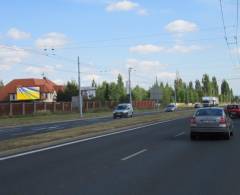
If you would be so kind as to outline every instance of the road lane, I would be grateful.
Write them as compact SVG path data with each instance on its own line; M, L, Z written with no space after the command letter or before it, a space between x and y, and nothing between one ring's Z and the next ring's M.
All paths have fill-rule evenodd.
M0 128L0 141L23 136L30 135L31 135L53 131L68 129L76 127L80 127L99 123L111 122L113 120L112 116L107 116L103 117L100 117L84 119L73 120L60 122L47 123L45 124L27 125L15 127ZM154 111L150 112L139 112L134 114L134 117L139 116L148 115L152 115L157 114L162 112L164 111ZM178 111L181 112L183 111ZM120 119L123 120L125 119Z
M216 194L240 194L240 188L239 184L240 174L239 168L240 160L239 155L240 141L240 134L238 131L240 123L237 119L235 122L235 137L229 141L225 140L207 140L191 141L189 138L188 120L178 120L172 122L157 125L145 128L141 130L128 132L76 144L65 147L34 154L4 161L0 161L0 194L60 194L112 194L116 195L129 194ZM120 159L128 154L133 154L144 149L148 150L137 157L124 161ZM177 137L174 136L180 133L179 129L183 130L187 133Z

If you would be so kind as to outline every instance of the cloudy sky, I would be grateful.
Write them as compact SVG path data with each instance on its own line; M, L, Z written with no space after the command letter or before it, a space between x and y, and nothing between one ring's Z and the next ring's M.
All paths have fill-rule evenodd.
M72 79L77 80L77 56L80 56L82 81L83 85L89 85L94 77L98 84L104 80L111 81L116 79L117 74L121 73L126 81L128 67L133 67L132 78L134 85L138 84L147 88L155 81L156 77L161 81L172 83L177 71L183 79L187 81L201 79L202 74L207 73L211 76L216 75L220 82L224 78L228 79L236 94L240 94L239 80L233 78L240 78L240 74L237 44L231 44L236 42L236 0L223 0L223 9L229 48L227 46L225 41L220 9L219 0L173 0L165 1L127 0L45 0L39 1L21 0L9 0L1 2L0 11L1 18L0 23L0 79L6 83L15 78L40 78L43 73L50 79L58 83L63 83Z

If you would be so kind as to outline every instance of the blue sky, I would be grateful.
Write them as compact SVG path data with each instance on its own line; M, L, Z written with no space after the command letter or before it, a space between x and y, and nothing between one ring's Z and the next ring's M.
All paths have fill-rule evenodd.
M94 77L98 84L104 80L111 81L116 79L118 73L122 74L125 81L127 77L127 70L130 66L134 68L132 75L133 85L139 84L147 89L155 81L156 77L161 81L172 83L176 72L179 71L181 77L186 81L201 79L202 74L207 73L211 76L216 75L220 82L224 78L230 79L240 77L237 58L237 47L232 44L229 51L225 42L218 0L184 0L180 1L174 0L167 1L119 0L55 0L29 1L8 0L1 3L0 10L0 78L6 83L15 78L27 78L31 77L39 78L43 72L49 79L59 83L64 83L69 80L73 79L77 80L77 56L80 56L81 63L82 81L83 85L89 85ZM233 42L236 29L236 0L223 0L223 7L225 23L229 42ZM228 80L236 94L240 94L239 80Z

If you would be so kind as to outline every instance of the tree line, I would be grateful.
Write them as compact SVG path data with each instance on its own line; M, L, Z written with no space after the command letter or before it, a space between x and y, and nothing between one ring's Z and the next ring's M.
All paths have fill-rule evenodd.
M152 88L158 88L162 95L160 103L167 104L175 101L175 97L178 103L190 103L201 102L202 96L214 96L219 97L220 102L229 102L238 101L238 97L233 96L233 91L229 84L226 80L223 80L219 86L218 82L216 77L214 75L211 79L208 74L204 74L201 80L196 80L193 82L191 81L187 83L180 78L174 80L174 86L171 86L167 83L160 82L156 81L149 89L145 89L138 85L132 88L132 96L133 100L150 100L150 92ZM117 78L116 82L109 82L105 81L98 85L96 83L93 79L92 83L92 87L96 87L96 96L93 100L104 101L109 101L126 102L129 100L129 96L124 85L123 79L120 73ZM58 101L71 101L71 96L78 96L78 84L74 81L70 81L66 84L63 92L58 92Z
M231 102L238 101L238 97L234 96L232 88L230 88L229 83L225 80L222 81L220 87L217 81L217 79L214 75L211 79L208 74L204 74L202 77L201 81L197 79L195 82L190 81L189 83L184 82L181 78L175 79L174 82L174 87L169 86L169 83L165 84L161 82L160 84L156 83L155 84L155 88L157 84L159 87L160 91L161 89L163 95L162 99L162 103L167 104L167 103L175 101L175 97L177 102L182 103L190 103L201 102L203 96L214 96L219 98L220 102Z
M102 102L106 101L110 101L125 102L129 101L129 96L124 85L123 79L121 75L119 74L116 82L109 82L105 81L98 85L96 84L95 80L92 80L92 84L91 85L92 87L96 87L96 97L91 100L103 101ZM78 96L79 93L78 88L76 81L72 80L73 81L68 81L64 88L64 91L59 91L57 95L57 100L60 101L71 101L72 96ZM145 89L137 85L132 90L132 99L135 100L149 100L150 96L149 90L145 90Z

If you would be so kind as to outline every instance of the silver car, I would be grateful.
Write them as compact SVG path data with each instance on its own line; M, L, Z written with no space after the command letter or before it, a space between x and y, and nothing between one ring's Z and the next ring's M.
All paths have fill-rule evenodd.
M113 112L113 117L114 119L118 117L122 118L123 117L132 117L133 115L133 108L131 104L127 103L122 103L124 104L119 104L115 109Z
M210 108L201 108L197 110L193 116L190 121L190 133L191 139L195 139L197 137L201 135L218 134L222 134L226 139L230 139L230 136L234 135L233 134L233 125L232 121L228 115L224 110L223 108L217 108L214 107Z

